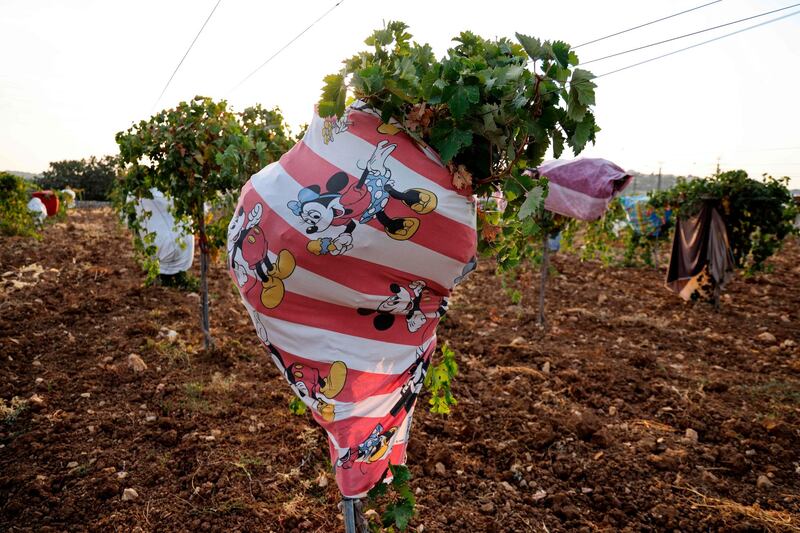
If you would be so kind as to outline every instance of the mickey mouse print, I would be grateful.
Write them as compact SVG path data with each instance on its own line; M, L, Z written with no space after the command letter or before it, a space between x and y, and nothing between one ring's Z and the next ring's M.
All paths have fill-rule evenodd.
M315 116L303 139L279 160L251 177L242 190L228 236L229 269L261 341L293 392L311 409L313 417L328 433L331 460L342 495L358 498L387 476L388 464L403 464L414 406L436 345L436 327L447 306L447 299L456 281L473 268L476 250L475 207L472 195L452 187L452 177L436 155L393 126L386 125L369 109L353 107L338 122Z

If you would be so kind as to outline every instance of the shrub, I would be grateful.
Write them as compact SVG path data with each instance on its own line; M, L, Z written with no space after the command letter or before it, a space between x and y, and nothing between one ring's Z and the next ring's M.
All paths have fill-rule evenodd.
M779 249L785 237L797 232L792 223L798 211L788 187L788 177L778 179L765 175L763 181L751 179L744 170L733 170L706 178L689 180L679 178L675 187L661 192L651 193L651 205L658 207L671 206L676 215L684 217L696 215L705 201L715 202L725 221L736 266L749 274L763 270L765 261Z
M32 186L22 178L6 172L0 172L0 233L7 235L38 236L35 227L35 220L26 205L30 199L30 193Z

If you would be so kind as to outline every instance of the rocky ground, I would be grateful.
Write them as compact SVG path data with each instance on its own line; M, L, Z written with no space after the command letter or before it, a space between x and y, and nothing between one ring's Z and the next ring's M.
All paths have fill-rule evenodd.
M412 529L431 531L798 531L800 522L800 244L793 240L770 262L773 272L751 279L736 278L725 293L720 314L706 304L686 304L663 288L663 269L602 268L560 252L547 294L549 325L545 330L536 326L536 272L524 272L503 286L488 261L457 291L439 336L457 351L460 368L453 390L459 402L449 418L428 413L422 396L408 453L418 505ZM66 222L47 227L42 241L0 237L0 527L3 531L265 531L335 531L343 527L323 432L307 417L289 413L290 392L265 354L221 264L211 270L213 352L200 349L198 295L161 287L144 287L127 236L107 209L72 210ZM507 291L521 290L522 302L513 305Z

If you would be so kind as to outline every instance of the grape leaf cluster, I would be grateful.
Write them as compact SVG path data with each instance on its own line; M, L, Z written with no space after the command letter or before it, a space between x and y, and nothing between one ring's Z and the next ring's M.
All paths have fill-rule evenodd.
M549 148L557 159L568 145L577 156L599 131L592 109L595 103L595 86L592 73L579 67L579 58L564 41L543 41L517 32L516 42L506 38L486 39L465 30L454 38L454 46L438 59L429 45L414 42L406 24L395 20L375 31L364 42L369 48L346 60L340 72L326 76L318 108L321 116L341 116L352 99L359 100L378 113L383 121L394 123L419 142L434 147L453 175L455 187L472 190L480 197L488 197L499 190L506 201L502 213L491 222L479 215L479 229L484 244L505 243L512 257L529 252L524 240L539 241L540 225L519 226L540 211L546 192L544 181L525 175L525 170L539 166ZM508 231L498 229L508 225L515 227Z

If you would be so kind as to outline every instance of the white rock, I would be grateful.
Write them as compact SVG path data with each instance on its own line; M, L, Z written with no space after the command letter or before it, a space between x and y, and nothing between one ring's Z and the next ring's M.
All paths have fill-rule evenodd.
M131 501L137 499L139 495L138 494L136 490L132 488L125 488L122 495L122 501Z
M551 365L549 361L546 361L542 366L542 372L546 374L549 374L551 370Z
M38 405L42 405L44 403L44 399L37 394L33 394L29 399L30 402Z
M38 378L36 378L35 382L36 384L40 384L44 382L44 379L40 377Z
M128 472L124 471L121 471L116 474L119 479L123 479L127 477L128 476Z
M434 467L437 474L442 475L446 474L446 468L444 464L440 462L437 462Z
M66 464L67 468L71 469L79 466L79 463L76 461L72 461Z
M765 331L757 336L757 339L762 342L771 344L776 342L777 341L776 337L772 334L768 332Z
M41 366L41 362L38 360L34 360L32 363L32 365L37 367Z
M534 501L538 501L543 499L547 497L547 492L544 490L540 489L540 490L533 494L532 498Z
M82 398L89 398L91 397L91 393L89 392L84 392L86 393L81 393L80 396Z
M500 484L503 488L509 492L516 492L517 489L513 487L510 483L506 481L504 481L500 482Z
M130 354L128 357L128 364L131 369L136 373L143 372L147 370L147 365L139 355L135 354Z
M691 428L687 428L685 433L685 437L689 440L694 443L698 443L699 437L698 432Z

